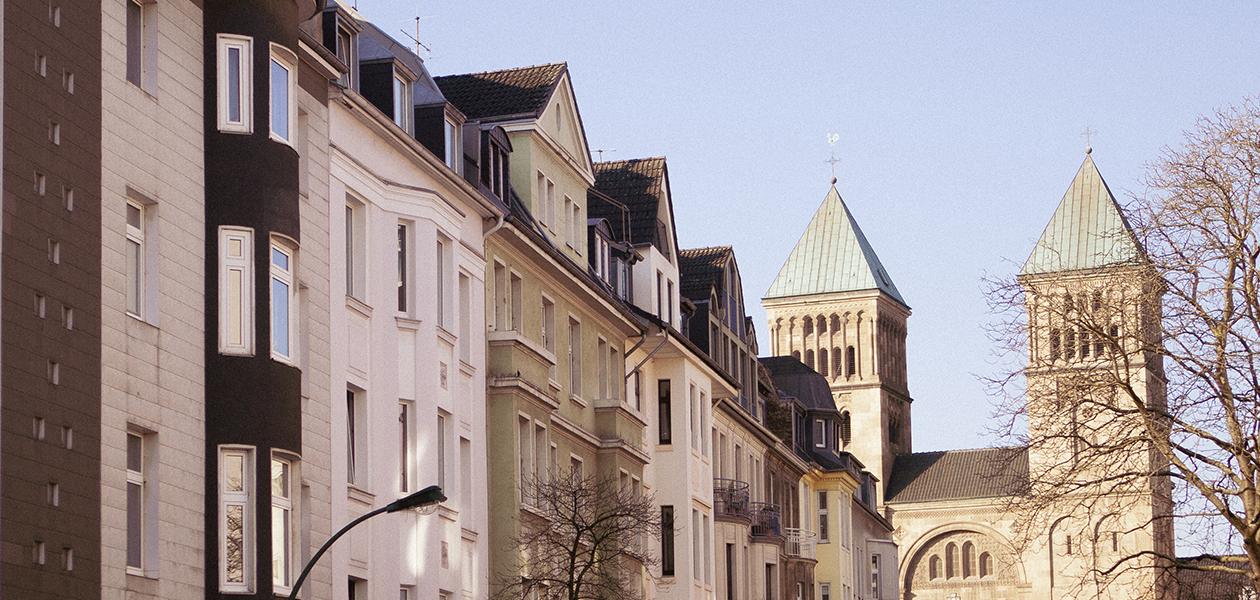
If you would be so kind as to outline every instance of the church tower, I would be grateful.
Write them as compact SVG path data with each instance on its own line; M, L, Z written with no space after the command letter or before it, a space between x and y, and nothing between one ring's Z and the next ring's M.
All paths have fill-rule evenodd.
M1044 598L1075 598L1087 591L1077 586L1092 570L1112 567L1120 557L1145 551L1172 552L1171 500L1167 476L1148 476L1163 471L1160 458L1150 446L1140 423L1133 419L1129 394L1153 409L1165 406L1165 388L1161 358L1145 350L1159 343L1160 282L1088 150L1084 160L1018 276L1028 323L1027 403L1030 483L1034 497L1053 498L1056 503L1045 507L1047 542L1044 556L1049 578L1034 578L1049 584ZM1154 569L1128 570L1130 580L1111 591L1091 588L1089 597L1107 598L1161 584ZM1048 491L1057 486L1074 490L1059 497L1055 491L1039 496L1038 488Z
M768 315L768 329L772 355L796 357L826 377L841 413L840 430L823 434L837 436L843 449L855 455L879 479L877 498L883 498L883 487L888 481L895 455L911 451L910 401L906 375L906 324L910 310L838 192L833 177L829 191L761 302Z

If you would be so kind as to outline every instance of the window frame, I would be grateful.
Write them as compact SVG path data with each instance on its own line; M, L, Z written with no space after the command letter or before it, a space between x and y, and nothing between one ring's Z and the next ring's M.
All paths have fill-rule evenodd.
M293 135L297 120L296 84L298 65L297 56L293 51L281 45L271 42L270 47L268 69L268 121L269 139L288 145L293 146ZM285 113L286 123L286 130L285 135L280 135L276 130L274 117L276 106L275 82L272 72L272 65L278 66L286 71L288 76L286 94L287 105Z
M295 482L299 480L299 460L286 452L273 451L271 457L272 476L269 481L272 513L272 577L273 591L277 594L290 592L297 572L296 568L299 562L300 546L299 528L300 516L297 511L300 503L295 501ZM276 510L287 511L289 526L285 536L288 568L286 573L288 584L276 581L275 559L276 555L275 541ZM288 466L287 488L287 496L276 500L274 470L277 462Z
M399 220L396 226L396 308L396 312L400 315L410 315L414 304L411 297L413 287L411 284L413 269L411 257L412 237L412 222Z
M398 418L399 426L399 474L398 488L399 492L404 494L412 492L416 481L415 459L418 451L417 445L418 442L414 426L415 416L415 402L405 399L398 400L399 412Z
M224 445L219 447L218 476L218 515L219 589L220 593L253 593L255 574L254 556L255 540L253 503L255 484L254 448L249 446ZM242 506L242 521L241 528L242 582L231 582L227 580L227 506ZM226 484L225 457L239 455L242 459L242 483L240 491L228 491Z
M253 37L231 34L218 34L216 39L217 51L217 122L219 132L253 134L253 70L252 57ZM237 49L240 58L238 90L238 100L240 108L240 121L230 121L228 108L229 96L228 90L229 74L227 57L231 48Z
M462 172L461 168L462 156L462 128L458 122L448 116L444 120L444 163L451 169L458 173ZM493 157L493 150L489 153Z
M139 319L144 320L146 316L146 297L148 292L147 261L148 249L145 233L148 217L146 204L129 197L126 202L127 208L127 214L125 218L125 236L128 244L135 243L137 255L134 265L129 259L127 267L128 274L127 293L135 292L135 303L134 308L128 298L126 309L127 314ZM130 221L130 210L133 206L138 210L139 218L139 226L133 226ZM130 269L136 267L135 284L130 279Z
M411 133L411 123L413 119L414 104L411 100L411 86L414 82L395 66L392 71L391 84L393 103L391 119L396 125L405 131Z
M254 230L250 228L231 226L220 226L219 231L218 307L219 313L219 334L218 349L221 354L243 356L250 356L254 354L255 330L253 317L255 300L254 266L253 262L254 248ZM233 270L239 270L241 274L241 287L240 344L232 344L228 342L231 329L229 316L230 310L226 275ZM228 256L229 242L234 238L238 238L242 241L243 254L240 258Z
M126 573L130 575L146 576L151 551L147 542L151 532L147 522L150 515L149 496L151 491L148 479L150 469L148 463L149 453L147 436L141 432L128 429L126 433L127 445L126 479L127 493L127 514L128 522L126 534ZM139 531L132 532L130 526L130 517L131 505L130 488L134 485L139 487L138 499ZM131 438L137 439L139 443L138 452L139 471L131 468ZM139 564L131 565L130 548L133 538L138 547L138 556Z
M286 363L294 364L297 351L297 328L298 312L296 266L297 253L296 244L277 235L271 236L270 251L268 255L269 265L269 297L271 336L271 358ZM275 314L276 300L274 292L274 284L278 281L288 286L288 292L286 300L288 305L286 331L288 354L280 353L276 347L276 331ZM273 258L273 252L279 252L287 257L289 266L287 271L277 266Z

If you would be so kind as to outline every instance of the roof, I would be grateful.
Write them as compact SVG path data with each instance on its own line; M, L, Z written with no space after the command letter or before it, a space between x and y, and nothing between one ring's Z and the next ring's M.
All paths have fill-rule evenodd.
M1216 556L1205 555L1191 558L1179 557L1176 562L1176 583L1178 590L1178 597L1182 600L1235 600L1248 597L1245 592L1254 591L1245 573L1248 569L1247 557L1243 555ZM1235 571L1219 570L1224 568L1236 569Z
M568 71L566 62L477 73L443 76L434 78L445 97L458 107L470 120L489 120L540 116L545 108L561 78Z
M955 450L896 455L886 491L886 501L890 503L924 502L942 500L986 498L1009 496L1021 493L1028 483L1028 453L1026 447Z
M412 100L415 105L425 105L441 103L447 101L431 77L422 59L407 47L390 36L372 22L360 19L358 24L363 28L357 37L358 43L357 49L359 61L396 60L415 73L416 79L412 86L413 94Z
M789 255L766 294L766 298L776 298L849 291L880 290L905 306L905 302L833 184L801 237Z
M766 367L778 389L796 398L808 409L816 409L836 410L836 405L826 378L796 358L789 356L759 357L759 362Z
M621 208L606 202L588 202L588 214L607 218L615 233L621 240L636 244L651 243L659 248L673 244L662 244L659 236L667 233L657 227L660 202L666 198L667 184L666 161L664 156L594 163L593 168L596 180L594 188L598 191L625 205L628 213L624 221Z
M1089 152L1020 272L1025 275L1097 268L1139 262L1141 255L1137 241L1119 206L1102 177Z
M679 265L680 295L695 301L708 301L711 288L722 287L725 267L734 256L732 247L728 246L703 247L679 250Z

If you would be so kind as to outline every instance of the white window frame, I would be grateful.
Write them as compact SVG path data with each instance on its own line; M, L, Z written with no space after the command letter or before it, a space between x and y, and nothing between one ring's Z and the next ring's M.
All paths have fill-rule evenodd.
M345 262L346 296L367 303L368 295L369 267L367 257L369 245L367 222L367 204L353 194L347 193L345 200L346 213L344 226L345 230Z
M229 34L218 34L217 39L218 63L217 67L218 75L217 89L218 109L217 113L218 129L223 132L251 134L253 130L252 97L252 49L253 41L252 37ZM238 49L241 62L239 73L239 94L237 99L240 104L240 121L230 121L228 107L229 95L228 91L229 75L227 57L231 48Z
M144 433L128 429L126 433L127 447L129 454L131 438L136 438L139 442L139 470L132 469L129 455L126 466L126 476L128 491L128 504L130 500L129 492L132 485L139 486L139 531L131 532L129 518L130 506L128 506L128 528L126 534L127 547L124 551L128 551L134 535L139 546L139 565L133 565L128 562L126 572L131 575L144 576L152 558L152 551L149 543L150 533L149 519L151 515L150 499L151 487L148 480L149 470L149 441ZM60 488L53 488L59 493ZM125 560L130 561L129 555Z
M254 451L252 447L244 446L220 446L218 471L219 485L218 520L219 590L223 593L252 593L254 586L254 549L255 545L253 500L254 490ZM228 506L242 506L242 582L227 581L227 510ZM226 474L223 466L226 458L233 455L242 457L242 489L238 491L227 491Z
M830 543L830 531L829 512L830 500L828 490L817 490L818 506L817 508L818 518L817 526L819 543Z
M272 517L271 521L272 531L272 575L273 591L277 594L287 594L296 578L297 566L300 562L299 541L300 518L294 492L298 488L295 484L299 479L299 461L286 453L273 452L271 458L271 497ZM276 541L277 511L288 512L288 530L284 532L284 542L286 546L288 562L287 572L283 572L284 580L277 580L276 557ZM276 496L274 476L277 463L288 466L287 497Z
M399 423L399 466L398 473L399 477L398 488L401 493L407 493L412 492L416 482L415 459L417 452L417 442L414 424L415 416L415 404L412 400L400 399L398 419Z
M401 72L397 68L393 69L391 84L393 93L393 112L392 119L395 124L405 131L411 132L410 124L412 120L410 112L414 111L413 104L410 99L412 82Z
M133 226L128 219L129 215L125 216L126 222L126 239L128 244L137 244L137 260L138 264L134 265L129 262L127 266L128 279L127 284L127 294L134 289L136 295L134 299L135 305L128 299L126 310L127 314L143 320L146 315L146 298L148 290L147 279L147 262L148 250L145 238L145 231L148 217L146 207L143 203L133 199L127 199L127 213L134 207L139 211L139 226ZM136 282L131 281L130 272L133 267L138 270L135 274Z
M296 98L297 60L296 54L287 48L271 42L268 66L268 78L269 82L268 91L268 125L270 139L292 146L294 130L297 124L297 106ZM277 133L272 116L275 112L275 98L274 89L275 83L272 79L271 68L274 62L288 73L286 94L287 104L286 110L287 128L286 136Z
M295 274L297 253L295 244L281 237L272 235L268 257L270 273L268 292L270 298L271 342L271 358L282 362L293 363L296 355L298 308L296 293L297 282ZM285 334L288 342L288 354L278 352L276 345L276 324L274 319L276 302L273 285L275 281L285 284L288 290L287 296L284 300L288 305L288 321ZM272 257L274 252L279 252L287 257L289 266L287 270L277 265Z
M445 164L453 170L461 173L462 143L461 127L453 120L448 117L444 123ZM489 153L493 157L494 153L493 150Z
M219 232L219 267L218 271L219 297L219 352L223 354L250 356L254 351L254 324L253 320L254 300L253 260L254 252L253 230L248 228L221 226ZM231 343L230 304L228 290L228 275L235 271L239 272L241 281L240 332L240 343ZM230 243L235 240L240 241L243 252L241 256L233 256L229 254Z

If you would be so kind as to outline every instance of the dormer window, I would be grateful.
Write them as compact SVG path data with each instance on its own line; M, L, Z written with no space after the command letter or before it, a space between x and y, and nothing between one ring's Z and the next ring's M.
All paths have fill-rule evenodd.
M444 144L445 152L444 161L446 165L457 172L460 172L460 165L462 154L462 143L461 128L459 124L449 117L445 120L444 127ZM493 161L494 153L493 148L490 153Z
M353 89L357 80L357 70L358 66L355 33L344 24L338 24L336 36L336 56L346 65L348 70L337 79L342 86Z
M410 131L412 105L411 100L411 82L401 73L395 70L393 77L393 119L396 125L405 130Z

